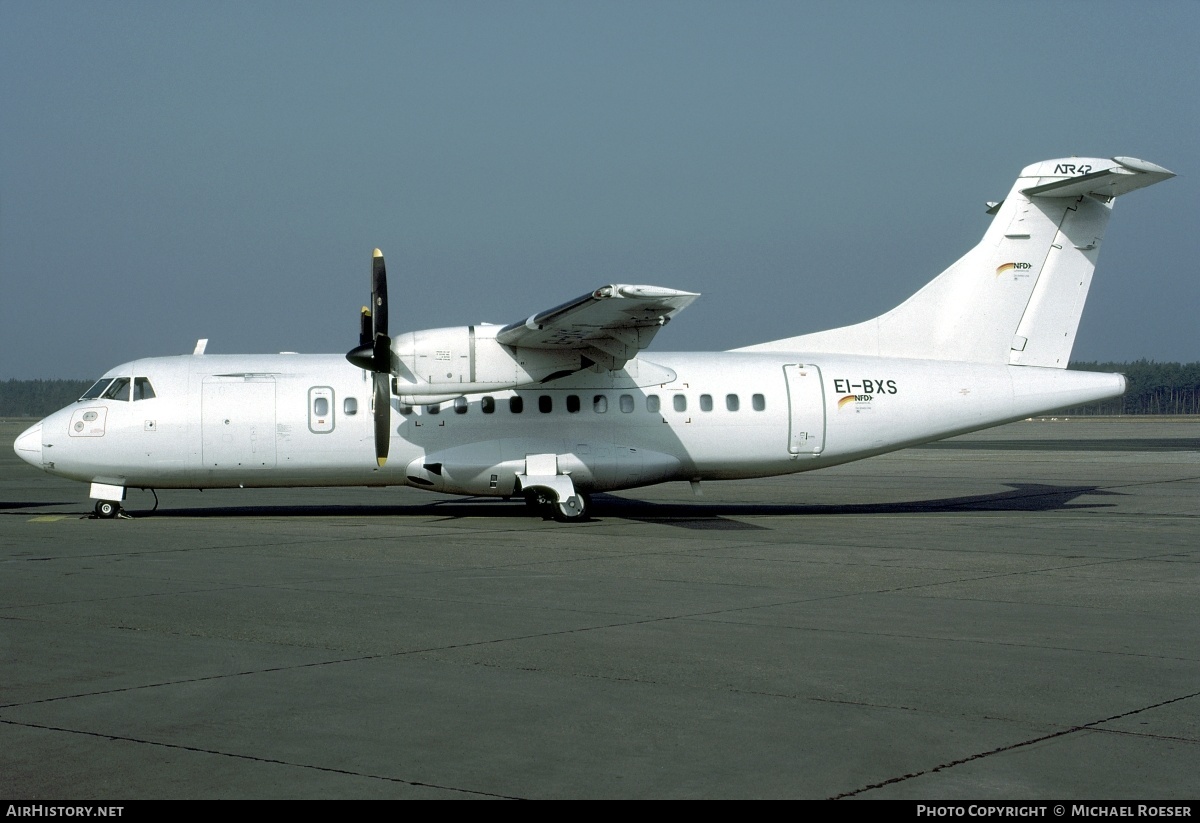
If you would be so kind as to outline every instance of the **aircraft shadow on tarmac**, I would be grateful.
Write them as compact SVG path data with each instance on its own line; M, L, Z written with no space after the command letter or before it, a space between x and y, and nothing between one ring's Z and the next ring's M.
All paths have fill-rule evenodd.
M1116 503L1076 503L1080 496L1122 495L1093 486L1062 486L1026 483L1009 483L1010 491L979 495L911 501L852 504L659 504L613 498L611 508L607 500L595 506L599 514L608 512L626 519L670 524L688 528L743 529L760 527L734 520L725 520L725 516L841 516L986 512L1043 512L1055 510L1109 508Z
M1137 438L1071 439L1067 438L1014 440L996 439L954 440L933 442L911 448L920 450L1010 451L1127 452L1172 452L1200 450L1200 438L1163 437L1159 438Z
M986 512L1025 512L1109 508L1116 503L1077 502L1082 497L1119 496L1123 494L1093 486L1008 483L1009 490L985 494L890 502L831 504L765 503L649 502L603 494L594 496L592 522L612 518L675 526L680 528L722 530L753 530L767 527L729 518L746 517L899 515ZM266 505L160 508L156 511L131 508L129 514L133 519L307 517L419 517L440 516L450 520L474 517L530 519L535 516L521 500L506 501L496 498L457 498L416 505ZM62 504L0 503L0 509L37 505L43 507Z

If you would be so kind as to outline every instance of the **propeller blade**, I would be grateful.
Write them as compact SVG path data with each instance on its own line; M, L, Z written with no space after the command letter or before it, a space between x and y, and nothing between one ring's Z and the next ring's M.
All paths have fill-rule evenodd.
M372 271L372 302L371 313L373 324L373 337L377 338L381 335L385 337L388 335L388 308L386 270L383 255L379 249L375 249L373 254Z
M371 282L371 306L363 308L360 318L360 334L359 345L346 354L347 360L352 364L372 373L373 393L373 426L375 453L378 465L381 469L385 464L388 456L391 436L391 341L388 335L387 288L385 267L382 251L375 249L373 255Z
M368 307L364 306L361 311L360 320L360 332L359 347L371 346L373 342L373 324L371 311Z
M387 459L390 443L391 416L389 374L376 372L373 376L374 386L374 430L375 452L378 466L383 467Z
M388 335L388 316L386 272L383 256L379 249L375 249L373 255L371 282L371 308L364 307L360 316L360 334L359 345L346 354L347 361L364 370L390 375L392 366L391 357L391 341Z

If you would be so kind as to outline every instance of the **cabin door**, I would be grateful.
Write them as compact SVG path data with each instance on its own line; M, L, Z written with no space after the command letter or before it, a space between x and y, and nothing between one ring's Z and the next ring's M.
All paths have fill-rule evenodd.
M209 377L204 380L202 394L202 457L204 467L261 469L274 467L276 463L276 387L274 377L269 375L239 375L226 377Z
M784 370L789 406L789 430L788 451L792 454L816 455L822 452L825 444L825 407L821 374L819 368L813 365L784 365Z

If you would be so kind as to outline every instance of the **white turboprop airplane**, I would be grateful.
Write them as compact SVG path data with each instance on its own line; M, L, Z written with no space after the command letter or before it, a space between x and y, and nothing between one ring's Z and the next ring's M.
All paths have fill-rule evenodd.
M1130 157L1052 159L1025 167L1005 201L987 204L994 220L978 245L896 309L864 323L721 352L642 354L659 329L699 295L655 286L610 285L507 326L483 325L427 330L389 337L383 255L375 251L371 309L363 309L359 347L343 355L206 355L201 340L192 355L135 360L110 370L79 399L23 432L13 444L20 458L52 474L90 483L97 516L116 517L127 489L405 485L434 491L477 496L520 496L560 519L578 519L588 511L590 494L674 481L728 480L814 470L1028 417L1033 414L1121 395L1126 385L1122 375L1065 370L1114 197L1175 176L1164 168Z

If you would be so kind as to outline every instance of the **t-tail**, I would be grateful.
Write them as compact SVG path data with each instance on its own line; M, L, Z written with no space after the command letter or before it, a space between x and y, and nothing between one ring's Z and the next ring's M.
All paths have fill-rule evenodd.
M904 303L879 317L855 325L749 346L738 351L786 351L847 354L1060 368L1067 367L1105 229L1116 197L1176 176L1160 166L1127 156L1110 159L1074 158L1042 161L1024 168L1005 201L989 206L994 219L980 243Z

